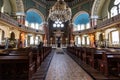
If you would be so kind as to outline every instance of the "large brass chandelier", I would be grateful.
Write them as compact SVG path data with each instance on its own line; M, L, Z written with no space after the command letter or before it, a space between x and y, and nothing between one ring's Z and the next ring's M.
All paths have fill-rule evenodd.
M71 12L71 8L69 8L69 6L63 1L65 0L57 0L57 2L53 5L55 6L51 6L53 7L49 10L49 18L53 21L58 21L65 22L71 19L72 13Z

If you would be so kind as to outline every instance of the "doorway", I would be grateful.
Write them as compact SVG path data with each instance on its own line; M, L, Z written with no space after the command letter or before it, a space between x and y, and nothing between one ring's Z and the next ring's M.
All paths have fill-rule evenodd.
M57 47L60 48L61 46L61 40L60 42L61 38L62 37L57 37Z

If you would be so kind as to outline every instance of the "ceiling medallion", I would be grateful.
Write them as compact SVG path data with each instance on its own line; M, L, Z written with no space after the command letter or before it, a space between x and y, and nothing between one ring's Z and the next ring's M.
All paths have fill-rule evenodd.
M52 7L49 11L49 18L53 21L57 21L58 20L62 22L66 22L66 21L70 20L72 15L71 8L69 8L69 7L65 2L64 0L57 0L57 1Z

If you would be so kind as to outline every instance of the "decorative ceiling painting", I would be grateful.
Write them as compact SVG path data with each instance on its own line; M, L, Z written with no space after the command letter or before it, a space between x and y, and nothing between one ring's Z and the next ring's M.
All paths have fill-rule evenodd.
M48 16L49 10L57 1L58 0L23 0L25 11L26 11L31 8L34 8L39 10L42 14L46 16L47 14ZM73 16L78 12L81 10L83 10L89 13L91 12L92 5L94 1L95 0L64 0L68 5L71 9L72 11L72 16Z

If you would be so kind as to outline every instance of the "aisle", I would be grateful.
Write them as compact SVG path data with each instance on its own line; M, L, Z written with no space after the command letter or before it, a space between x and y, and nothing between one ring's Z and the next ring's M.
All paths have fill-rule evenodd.
M77 63L72 60L72 58L71 58L65 53L56 52L58 51L56 49L56 51L51 62L49 69L47 73L46 78L45 80L93 80L90 76L86 74L86 73Z

